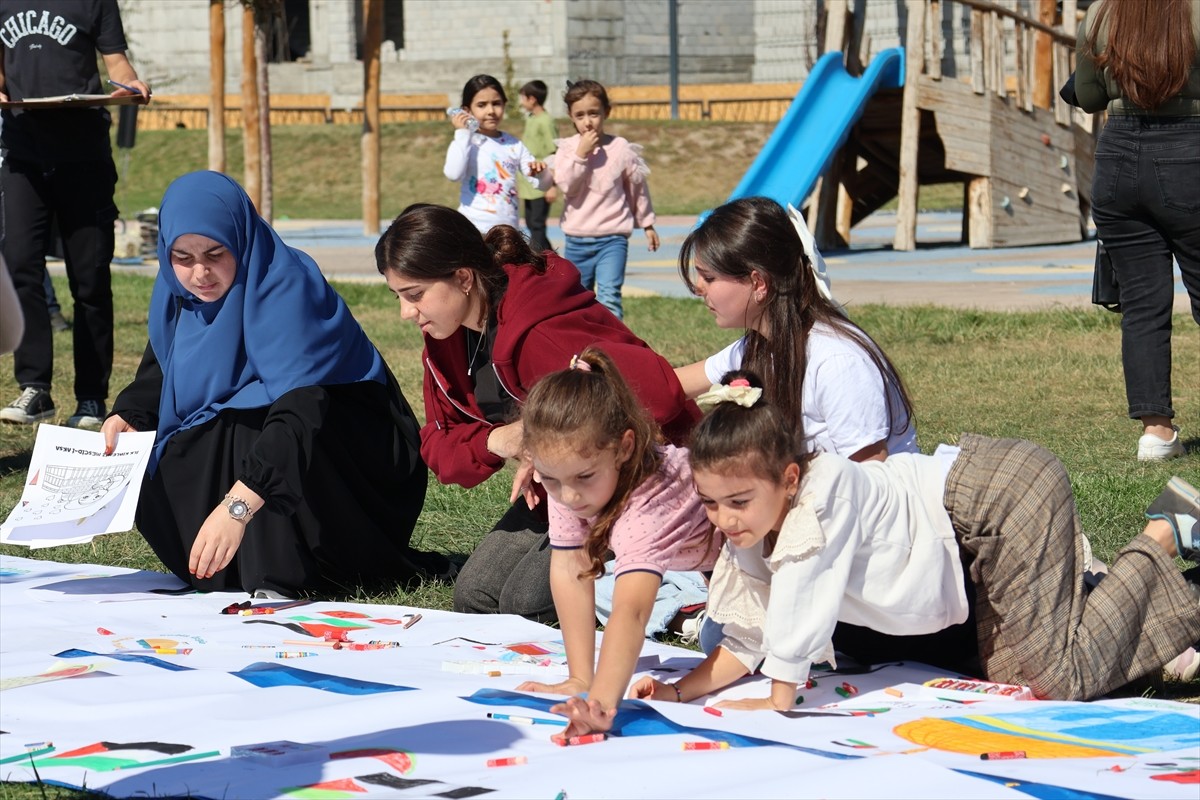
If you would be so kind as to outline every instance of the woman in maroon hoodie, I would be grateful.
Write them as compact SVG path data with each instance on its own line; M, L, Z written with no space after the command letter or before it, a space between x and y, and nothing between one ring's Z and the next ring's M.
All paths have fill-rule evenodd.
M576 267L551 251L535 254L519 231L505 225L493 227L485 237L457 210L418 203L403 210L376 244L376 265L401 303L401 317L420 326L424 339L424 396L426 423L421 432L421 454L440 481L472 488L520 455L521 425L516 414L530 387L545 374L565 367L572 356L591 344L601 347L615 362L670 441L681 444L700 414L684 394L671 366L582 287ZM555 617L549 582L550 550L547 535L547 517L540 487L530 483L531 468L521 465L514 480L513 505L478 546L460 572L455 586L454 610L472 613L512 613L545 622Z

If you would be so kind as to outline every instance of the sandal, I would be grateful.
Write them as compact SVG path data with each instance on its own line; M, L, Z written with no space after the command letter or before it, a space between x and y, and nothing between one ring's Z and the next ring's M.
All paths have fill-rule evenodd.
M1171 525L1178 554L1181 558L1200 564L1200 491L1178 476L1171 478L1162 492L1149 506L1146 512L1147 519L1163 519Z

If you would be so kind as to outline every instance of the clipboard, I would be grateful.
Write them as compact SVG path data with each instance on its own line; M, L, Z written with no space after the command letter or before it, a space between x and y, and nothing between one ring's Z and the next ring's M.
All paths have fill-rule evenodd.
M30 98L18 101L0 101L0 108L25 109L42 109L88 107L95 107L113 105L130 105L135 104L142 99L141 95L128 95L114 96L106 94L69 94L52 97Z

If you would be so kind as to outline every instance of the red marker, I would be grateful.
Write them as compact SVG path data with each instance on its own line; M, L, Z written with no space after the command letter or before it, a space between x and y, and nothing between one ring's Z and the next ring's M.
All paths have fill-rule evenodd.
M113 632L109 630L102 627L97 627L97 633L101 635L108 636L113 635Z
M1004 751L998 752L984 753L980 755L981 760L1001 760L1026 759L1026 751Z
M685 751L726 750L730 748L729 742L719 741L721 742L711 741L698 741L694 742L684 742L681 748Z
M711 714L718 717L722 717L724 712L712 706L704 706L703 710L707 713Z
M523 756L517 756L513 757L492 759L488 759L486 763L487 767L503 767L508 766L523 765L527 763L527 757Z
M567 746L582 745L602 742L607 739L607 734L603 733L593 733L591 734L569 737L570 738L558 737L554 738L555 743L561 746Z

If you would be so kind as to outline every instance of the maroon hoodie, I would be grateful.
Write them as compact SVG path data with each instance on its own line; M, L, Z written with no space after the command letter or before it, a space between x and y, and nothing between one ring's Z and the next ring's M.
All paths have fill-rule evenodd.
M497 327L491 360L501 387L521 404L534 383L544 375L568 366L571 356L595 344L613 359L623 375L672 443L682 444L700 414L695 404L687 400L670 364L633 333L581 285L578 270L568 261L547 251L547 271L539 276L529 265L504 265L509 285L496 310ZM426 423L421 432L421 454L441 483L473 487L501 469L505 460L487 450L487 438L494 424L487 421L475 398L472 378L467 373L466 329L461 328L444 341L425 337L424 364L424 396Z

